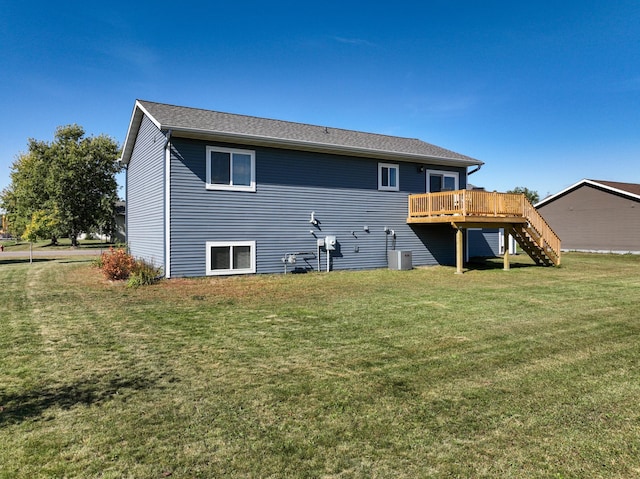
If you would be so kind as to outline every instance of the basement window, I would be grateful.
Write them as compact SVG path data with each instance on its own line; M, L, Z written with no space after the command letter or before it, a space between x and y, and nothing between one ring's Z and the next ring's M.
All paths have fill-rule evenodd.
M206 242L206 275L223 275L250 274L256 272L256 241L243 241L241 242Z

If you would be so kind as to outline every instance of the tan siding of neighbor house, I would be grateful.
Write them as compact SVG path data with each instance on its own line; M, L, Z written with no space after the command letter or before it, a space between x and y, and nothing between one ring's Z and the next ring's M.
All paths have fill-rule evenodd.
M577 188L539 207L539 211L562 240L562 250L608 251L621 252L640 252L640 201L613 193L588 184L583 184Z

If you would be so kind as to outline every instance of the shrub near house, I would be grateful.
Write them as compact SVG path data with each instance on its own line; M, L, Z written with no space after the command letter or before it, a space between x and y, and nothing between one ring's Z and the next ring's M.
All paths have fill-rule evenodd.
M137 260L134 258L123 249L114 249L112 246L108 251L102 254L99 262L99 266L106 278L113 281L122 280L128 280L128 286L139 286L155 283L161 275L161 269L154 266L143 260Z

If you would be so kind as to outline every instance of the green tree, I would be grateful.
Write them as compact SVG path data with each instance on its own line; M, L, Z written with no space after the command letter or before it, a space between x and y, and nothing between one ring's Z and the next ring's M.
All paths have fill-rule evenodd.
M52 242L56 243L58 237L67 236L71 239L72 245L77 246L77 236L83 232L91 232L99 229L109 235L114 231L115 204L117 197L117 183L114 175L120 170L117 161L119 150L117 142L104 135L86 138L84 129L77 125L68 125L57 128L54 141L50 142L28 139L28 153L20 154L12 166L10 185L0 193L0 203L9 216L9 221L15 232L26 233L28 227L40 234L45 230L49 232Z
M539 200L539 196L538 192L534 190L530 190L527 188L518 186L511 190L507 191L507 193L524 194L527 199L533 204L536 204Z
M49 212L42 210L40 210L33 213L30 223L26 227L23 234L24 238L32 242L52 236L59 226L57 216L55 210L53 212Z

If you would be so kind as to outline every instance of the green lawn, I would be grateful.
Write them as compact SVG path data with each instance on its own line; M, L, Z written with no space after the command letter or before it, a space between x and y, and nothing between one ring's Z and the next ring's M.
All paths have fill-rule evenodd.
M171 281L136 289L105 281L88 260L68 259L36 262L0 261L0 478L76 477L91 478L164 478L265 477L383 478L458 477L569 478L640 477L640 256L566 254L561 268L534 267L521 256L514 260L511 272L502 271L500 260L456 276L449 267L394 271L339 272L301 275L275 275Z

